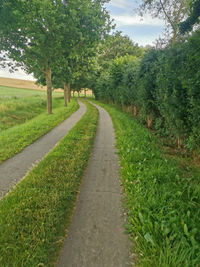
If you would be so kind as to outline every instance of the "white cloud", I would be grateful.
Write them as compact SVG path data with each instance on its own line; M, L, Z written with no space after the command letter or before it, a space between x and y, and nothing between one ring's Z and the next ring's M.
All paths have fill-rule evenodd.
M151 16L150 15L146 15L143 17L138 16L140 15L134 15L132 16L128 14L126 15L111 15L111 18L114 19L117 26L124 26L137 25L156 26L164 26L164 21L161 20L157 18L151 18Z
M126 0L111 0L108 5L112 6L113 7L122 8L120 9L128 10L129 8L133 8L135 6L134 1Z
M28 75L22 70L15 71L14 73L10 73L7 69L1 69L0 72L0 77L12 78L26 80L31 80L31 81L35 80L33 76L32 75Z

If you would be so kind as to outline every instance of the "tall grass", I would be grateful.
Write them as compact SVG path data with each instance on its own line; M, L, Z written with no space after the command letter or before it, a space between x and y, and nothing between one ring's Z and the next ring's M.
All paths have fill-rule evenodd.
M145 128L140 125L126 114L108 105L100 104L108 111L112 118L115 128L117 141L116 142L121 164L121 169L122 183L125 191L126 203L129 220L128 229L138 256L138 266L153 267L195 267L200 266L200 170L189 167L180 168L177 160L165 157L158 148L157 144L158 140Z
M43 91L24 89L5 87L0 86L0 132L16 125L22 124L40 114L41 113L46 111L46 99L45 92ZM53 108L61 107L63 104L61 99L62 93L54 93L53 102Z

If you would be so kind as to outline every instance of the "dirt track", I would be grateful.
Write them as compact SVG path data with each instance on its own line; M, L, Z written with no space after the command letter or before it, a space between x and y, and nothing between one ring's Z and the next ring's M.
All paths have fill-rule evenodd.
M130 261L130 246L128 238L124 233L123 225L124 221L123 211L121 207L121 191L118 170L119 170L118 159L114 145L114 131L112 126L112 122L107 112L103 109L98 107L100 114L99 126L94 145L93 151L80 192L80 194L66 241L60 255L59 261L57 267L122 267L131 266Z
M51 150L68 132L80 119L86 111L86 106L79 101L80 108L67 119L48 133L42 137L32 144L26 147L23 151L12 158L7 160L0 165L0 198L4 196L12 187L22 179L27 172Z

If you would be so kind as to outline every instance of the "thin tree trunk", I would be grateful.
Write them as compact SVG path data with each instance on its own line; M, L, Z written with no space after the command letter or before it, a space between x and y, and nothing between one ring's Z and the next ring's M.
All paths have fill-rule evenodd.
M47 93L47 113L50 114L52 113L52 89L51 74L51 70L50 68L46 70L46 77Z
M135 105L133 109L134 116L137 116L137 107Z
M71 96L70 83L68 83L67 86L67 94L68 102L70 102Z
M86 97L86 90L84 90L85 94L85 99Z
M148 115L147 118L147 128L150 129L152 125L152 117L151 119Z
M180 139L179 137L177 140L179 150L181 148L182 144L181 140Z
M78 90L78 97L80 97L80 92Z
M65 82L64 84L64 105L66 108L67 104L67 86Z

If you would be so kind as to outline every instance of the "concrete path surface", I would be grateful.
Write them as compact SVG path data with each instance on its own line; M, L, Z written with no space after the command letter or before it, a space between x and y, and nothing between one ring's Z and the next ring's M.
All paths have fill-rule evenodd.
M130 261L130 246L128 237L124 232L123 224L125 220L121 206L121 191L119 179L119 172L118 157L114 145L114 131L112 126L112 122L107 112L103 109L98 107L100 114L100 119L97 134L95 141L93 150L80 192L75 212L73 216L70 228L58 261L57 267L122 267L131 266Z
M24 177L27 172L51 150L68 132L80 119L86 111L86 106L79 101L80 108L68 118L48 133L36 141L32 144L26 147L23 151L11 158L0 164L0 198L4 196L12 187Z

